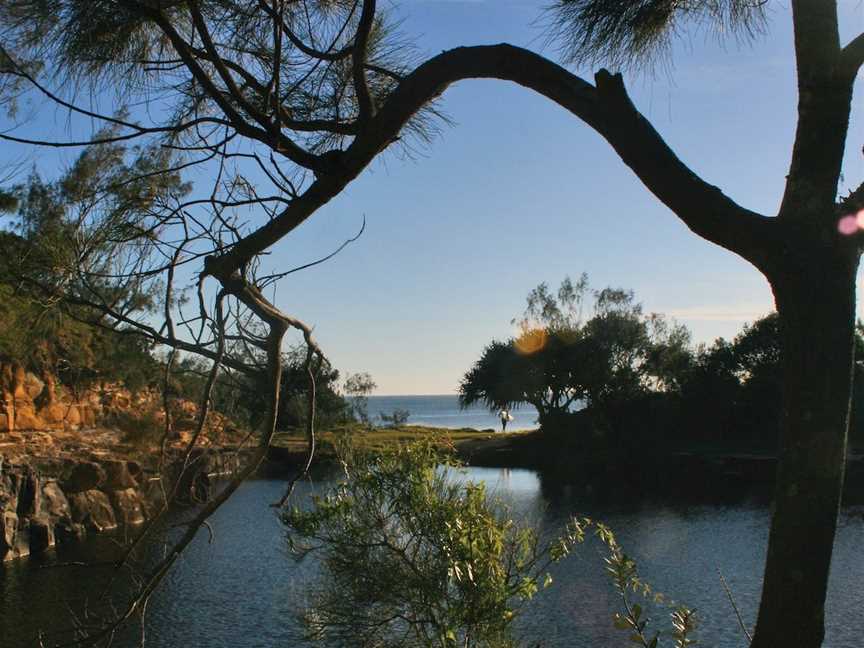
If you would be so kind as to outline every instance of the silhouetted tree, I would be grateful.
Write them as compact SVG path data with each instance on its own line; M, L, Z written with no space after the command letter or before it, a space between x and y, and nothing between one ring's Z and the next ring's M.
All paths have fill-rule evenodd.
M481 357L466 374L460 385L460 402L463 407L480 402L493 411L528 402L538 410L541 426L559 425L573 409L585 406L608 417L623 403L633 401L649 391L664 391L676 387L679 370L689 362L689 333L684 326L672 323L658 314L644 315L631 290L608 288L591 292L586 274L575 284L566 277L555 298L544 282L528 294L526 311L520 321L521 334L505 343L495 341L485 348ZM583 303L589 295L593 297L592 316L586 321L582 320Z

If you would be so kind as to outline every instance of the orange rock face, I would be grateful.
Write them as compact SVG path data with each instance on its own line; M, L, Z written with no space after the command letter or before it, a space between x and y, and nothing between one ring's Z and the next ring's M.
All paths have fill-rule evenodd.
M88 389L74 392L59 383L55 377L47 373L37 376L15 363L0 359L0 441L15 433L31 434L35 432L56 433L101 428L112 429L121 419L124 423L123 431L135 427L140 420L142 429L155 422L160 428L164 423L162 394L157 390L141 390L134 393L117 383L101 383ZM191 439L198 424L198 403L189 400L175 399L171 403L173 432L171 439L175 442ZM208 415L207 424L198 442L202 447L235 443L242 435L231 420L212 410Z

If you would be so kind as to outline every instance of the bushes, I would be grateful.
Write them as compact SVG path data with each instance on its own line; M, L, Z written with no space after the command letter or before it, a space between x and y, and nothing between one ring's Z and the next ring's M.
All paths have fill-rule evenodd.
M322 496L313 498L311 509L294 508L283 513L291 548L300 559L311 551L317 552L322 567L318 581L310 588L310 606L303 617L310 639L332 646L366 648L385 646L407 648L507 648L519 645L510 632L514 620L537 593L553 584L548 569L592 536L602 544L607 568L620 602L620 610L610 618L634 642L646 648L664 645L682 648L690 644L696 620L691 610L671 603L640 578L634 561L624 552L608 528L587 518L572 518L558 537L542 540L536 528L513 519L503 504L489 497L484 484L452 479L456 464L428 443L419 443L371 457L363 455L346 463L346 477ZM671 611L673 630L662 635L649 629L649 607Z

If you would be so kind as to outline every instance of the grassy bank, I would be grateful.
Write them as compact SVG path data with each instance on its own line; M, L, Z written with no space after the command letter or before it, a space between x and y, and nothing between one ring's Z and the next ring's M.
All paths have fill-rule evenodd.
M335 445L338 439L347 437L355 448L364 451L379 451L398 444L409 443L421 440L429 440L443 448L455 446L457 450L468 449L481 445L493 444L499 442L504 443L508 440L528 434L528 432L517 432L502 434L491 429L479 430L468 428L455 429L413 425L370 429L357 423L316 433L317 450L316 454L319 459L333 458L335 454ZM269 457L274 460L291 462L301 459L307 451L307 442L304 431L299 429L286 432L280 432L275 435Z

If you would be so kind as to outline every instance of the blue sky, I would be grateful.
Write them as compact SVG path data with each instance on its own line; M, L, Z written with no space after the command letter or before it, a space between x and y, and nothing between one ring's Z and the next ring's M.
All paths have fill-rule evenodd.
M278 258L296 263L332 248L356 229L364 213L369 221L364 237L334 260L282 285L279 301L316 325L316 334L340 369L371 372L382 394L445 393L456 390L460 378L490 339L510 336L510 320L522 312L527 291L543 280L556 285L567 274L589 273L593 285L632 287L647 310L671 314L690 327L699 342L735 334L743 324L773 308L768 283L749 264L693 235L641 185L601 139L565 111L517 86L491 81L464 81L444 94L443 106L456 123L421 158L406 162L391 157L379 162L279 248ZM696 36L676 48L674 71L652 77L627 75L633 99L688 164L743 205L770 214L776 213L791 152L796 102L790 15L785 4L775 3L769 37L749 47L719 46L712 37ZM506 41L536 49L543 45L539 30L530 28L539 13L540 2L420 1L400 4L408 34L420 34L419 43L429 54L457 45ZM851 127L845 173L849 187L864 179L864 123L859 109ZM854 0L842 7L848 32L864 30L864 9Z
M555 285L565 276L587 272L595 288L610 285L632 288L647 310L670 314L690 327L697 342L733 336L743 325L773 308L768 283L749 264L693 235L637 181L604 141L564 110L518 86L494 81L465 81L447 91L441 105L456 124L411 161L389 153L273 251L267 262L284 268L305 263L327 253L356 232L364 215L368 226L362 238L326 264L288 278L278 289L278 305L315 326L316 336L336 367L344 372L369 371L383 394L450 393L490 339L510 336L510 320L522 312L527 292L543 280ZM767 214L776 213L791 152L796 102L789 3L771 2L771 33L751 46L719 45L713 37L699 34L676 46L673 71L652 76L626 75L633 100L687 164L742 205ZM542 50L542 32L535 24L543 3L531 1L414 0L393 3L407 35L415 37L421 51L430 54L458 45L505 42ZM857 186L864 177L864 121L857 94L842 189ZM864 5L856 0L841 0L845 40L864 29ZM578 70L590 80L591 70Z

